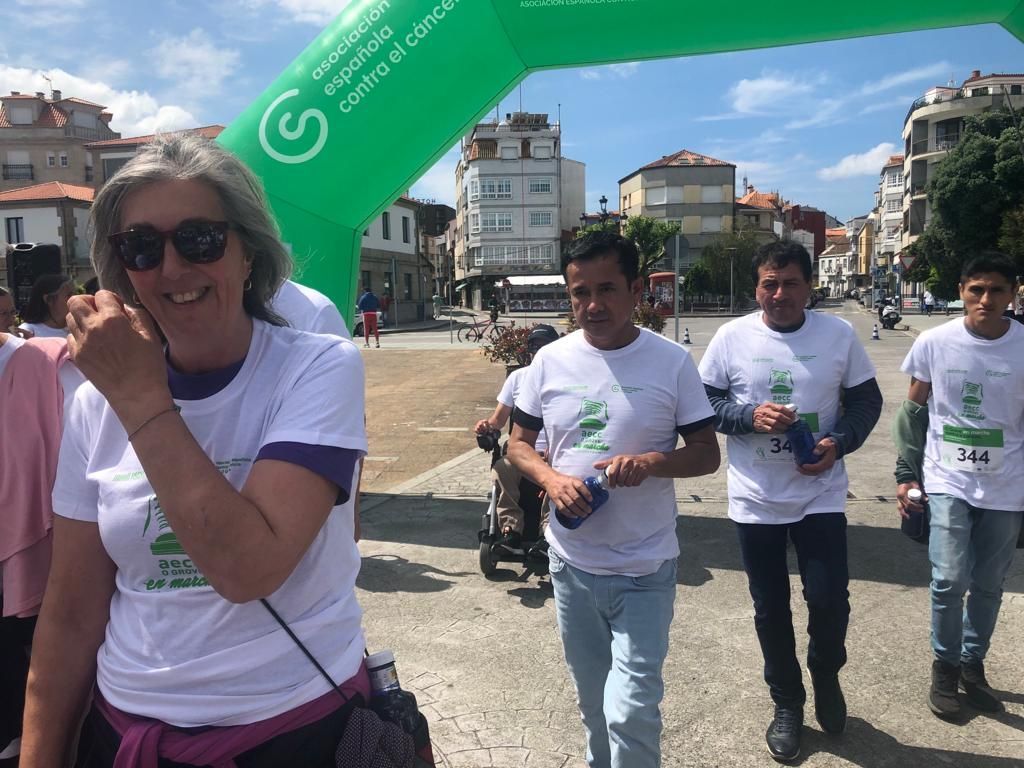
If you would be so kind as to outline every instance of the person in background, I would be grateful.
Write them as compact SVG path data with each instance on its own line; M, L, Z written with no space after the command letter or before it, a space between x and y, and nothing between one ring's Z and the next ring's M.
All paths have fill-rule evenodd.
M380 348L380 337L377 312L381 307L381 301L371 289L367 288L357 301L357 308L362 316L364 340L364 347L369 347L370 334L373 333L377 348Z
M935 304L935 299L930 290L926 289L923 295L923 308L927 316L931 317Z
M444 299L437 293L435 293L432 298L434 317L435 321L441 319L442 313L442 309L444 305Z
M13 299L9 292L0 286L0 333L10 333L14 325L17 314Z
M57 274L48 274L39 276L33 285L29 300L21 313L23 321L19 327L30 332L37 337L63 337L67 335L66 319L68 312L68 300L75 292L74 284L69 276Z
M502 545L509 549L519 549L525 520L525 514L519 504L522 474L511 462L506 455L492 466L492 473L498 483L500 490L497 502ZM497 405L491 416L476 423L474 430L477 435L501 431L511 416L529 364L510 373L497 397ZM539 324L532 328L527 339L527 352L531 360L540 349L559 338L558 332L551 325ZM539 434L534 449L546 457L547 445L544 434ZM547 504L542 511L541 528L542 534L547 522Z
M390 291L385 291L383 298L381 300L382 321L386 327L387 326L390 309L393 303L392 297Z
M66 420L53 499L55 552L34 642L23 738L23 768L62 765L91 692L92 704L85 727L90 749L81 762L90 768L154 766L159 762L260 767L331 765L351 711L289 636L285 624L349 696L369 696L361 616L354 585L361 561L353 537L352 500L354 469L365 452L363 361L351 341L289 329L268 305L292 267L257 179L232 153L201 137L173 134L146 145L101 188L92 207L92 258L105 290L70 301L69 350L88 382L79 387Z

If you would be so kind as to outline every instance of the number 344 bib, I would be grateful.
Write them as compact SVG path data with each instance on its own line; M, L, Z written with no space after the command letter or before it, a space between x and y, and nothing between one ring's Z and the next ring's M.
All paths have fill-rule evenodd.
M984 429L943 425L941 449L941 462L944 467L955 470L982 473L989 473L1001 471L1003 465L1004 447L1003 431L999 429Z

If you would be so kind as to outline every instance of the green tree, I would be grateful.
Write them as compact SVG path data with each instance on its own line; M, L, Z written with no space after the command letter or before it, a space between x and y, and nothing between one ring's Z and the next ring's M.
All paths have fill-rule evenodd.
M691 298L707 293L711 289L712 281L712 276L706 265L702 262L697 262L686 274L684 286L685 292L690 294Z
M904 279L924 281L939 298L955 298L962 265L981 250L999 248L1014 258L1020 272L1024 273L1024 221L1021 217L1024 206L1024 147L1013 116L1008 110L995 110L966 118L961 141L937 166L927 186L928 197L932 208L932 219L919 239L909 248L918 258Z
M735 298L753 297L754 287L750 271L750 265L755 252L760 244L758 237L753 231L747 228L742 228L734 232L717 235L713 242L703 249L700 263L705 267L708 273L708 290L720 296L729 296L731 269L733 294Z
M656 266L665 256L665 240L681 231L679 224L660 221L646 216L635 216L628 219L623 231L623 235L634 242L638 250L640 258L639 275L645 279L654 271Z
M588 234L604 232L608 232L619 233L619 223L610 218L602 222L598 222L594 224L579 228L576 234L576 239Z

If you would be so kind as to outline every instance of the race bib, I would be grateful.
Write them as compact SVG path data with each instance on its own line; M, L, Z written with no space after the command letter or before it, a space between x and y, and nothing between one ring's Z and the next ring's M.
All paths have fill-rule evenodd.
M794 463L793 449L787 434L759 434L753 435L752 446L754 462L785 462ZM807 423L812 433L816 434L819 430L819 422L817 413L799 414Z
M1004 447L1003 431L999 429L986 429L943 425L943 431L941 447L941 462L944 467L955 470L982 473L992 473L1000 471L1003 465Z

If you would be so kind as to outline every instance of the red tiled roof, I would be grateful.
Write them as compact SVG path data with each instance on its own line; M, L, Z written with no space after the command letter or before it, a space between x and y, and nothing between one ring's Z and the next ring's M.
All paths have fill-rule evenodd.
M765 193L759 192L755 189L752 190L736 201L740 204L758 208L776 210L780 208L782 204L778 193Z
M49 103L45 103L38 119L32 125L32 127L41 128L60 128L65 126L68 121L68 114L58 107ZM0 128L5 128L16 127L10 121L4 107L0 104Z
M157 134L150 134L141 136L97 141L84 145L88 149L94 149L114 147L132 147L144 145L151 142L156 138ZM193 133L203 137L211 139L215 138L224 130L224 126L218 125L212 125L191 129L187 129L180 131L172 131L167 133Z
M896 165L903 165L905 159L904 155L900 154L901 155L893 155L889 157L884 167L888 167Z
M97 104L77 97L71 97L58 100L58 102L67 102L80 104L97 108L102 110L107 108L103 105Z
M663 167L706 166L730 166L730 163L684 149L670 155L664 156L660 159L641 167L641 170Z
M73 185L60 182L49 182L21 188L0 192L0 203L38 201L68 199L92 203L94 196L94 190L89 187Z
M826 228L825 232L826 238L846 238L846 227L839 227L837 228Z
M1024 78L1024 74L1010 73L990 73L977 76L978 77L970 77L964 80L964 84L978 80L988 79L993 77L1008 78Z

